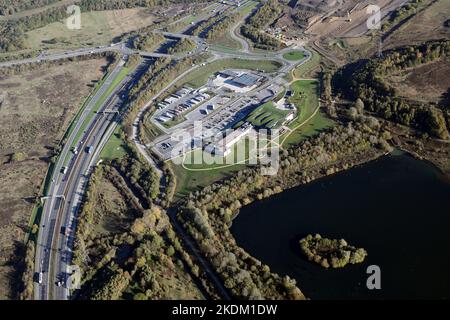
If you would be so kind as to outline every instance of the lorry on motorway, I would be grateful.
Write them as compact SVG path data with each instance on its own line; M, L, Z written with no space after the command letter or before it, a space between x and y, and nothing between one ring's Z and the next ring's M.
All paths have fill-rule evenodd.
M94 152L94 147L93 146L88 146L86 149L86 151L88 154L92 154L93 150Z
M43 280L43 273L41 272L36 272L34 276L35 280L38 284L42 284Z

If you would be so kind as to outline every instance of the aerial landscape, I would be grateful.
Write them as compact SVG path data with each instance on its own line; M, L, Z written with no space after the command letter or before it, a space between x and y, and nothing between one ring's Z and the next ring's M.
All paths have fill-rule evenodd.
M0 300L106 300L225 301L450 299L450 215L450 0L0 0L0 247ZM185 309L178 303L172 314L196 315L196 309ZM253 309L239 309L244 315Z

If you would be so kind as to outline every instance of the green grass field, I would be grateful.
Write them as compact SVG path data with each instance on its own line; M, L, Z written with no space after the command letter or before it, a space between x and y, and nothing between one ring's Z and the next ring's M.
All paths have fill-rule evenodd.
M249 115L245 120L245 121L249 122L254 126L258 128L265 128L269 129L279 127L282 123L284 119L289 112L289 111L276 108L275 104L270 101L260 106L252 112Z
M241 141L236 144L232 153L226 157L219 159L224 163L218 163L212 164L206 163L207 160L200 164L194 164L193 161L194 157L200 157L204 160L210 158L210 154L201 150L196 150L189 154L187 156L183 163L184 167L180 164L170 163L173 169L177 180L176 197L179 198L183 197L194 191L199 187L203 187L225 178L235 172L243 169L247 167L248 161L241 163L237 160L247 160L250 156L250 150L248 141ZM243 159L237 157L237 152L238 148L246 148L242 158Z
M195 88L199 88L207 83L209 77L215 73L229 68L241 69L256 70L260 70L265 72L270 73L277 71L281 66L278 62L274 61L256 60L234 59L222 59L224 60L219 60L209 63L204 66L199 68L192 72L187 75L176 84L175 87L180 87L185 84L189 85Z
M290 51L292 52L285 53L283 56L284 59L291 61L298 61L304 58L304 53L301 51Z
M101 153L100 156L101 159L111 160L124 158L123 157L127 154L127 152L124 146L123 141L120 136L120 132L121 128L122 127L118 126L117 127L111 136Z
M319 54L313 50L309 49L309 50L312 54L312 55L311 59L307 62L300 65L293 71L294 76L297 78L301 78L305 77L320 64L321 59Z
M293 97L291 97L289 101L297 107L299 111L297 118L292 121L288 126L293 132L287 138L287 133L279 140L284 141L283 147L288 147L291 145L299 143L300 141L317 133L333 125L333 121L326 117L320 110L316 112L316 111L319 106L319 94L320 90L318 81L314 80L298 80L291 85L291 89L294 93Z

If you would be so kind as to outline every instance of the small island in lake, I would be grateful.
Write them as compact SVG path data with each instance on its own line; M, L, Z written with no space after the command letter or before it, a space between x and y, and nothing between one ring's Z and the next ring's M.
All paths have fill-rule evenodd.
M366 249L350 246L344 239L331 239L323 238L318 234L314 235L316 236L310 235L300 240L300 246L302 251L310 261L313 261L325 268L340 268L345 267L348 263L353 264L362 263L367 255Z

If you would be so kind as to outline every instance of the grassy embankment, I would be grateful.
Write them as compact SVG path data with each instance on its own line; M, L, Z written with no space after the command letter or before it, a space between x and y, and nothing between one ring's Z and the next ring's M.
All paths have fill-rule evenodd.
M333 122L322 113L319 108L319 96L320 90L318 80L297 80L291 84L291 89L295 94L288 100L294 104L299 112L297 116L287 127L293 131L283 135L279 140L283 143L283 147L287 148L291 145L298 143L304 139L314 135L327 128L333 125Z
M283 57L285 59L291 61L298 61L304 58L304 54L303 51L294 50L296 51L291 51L284 54Z

